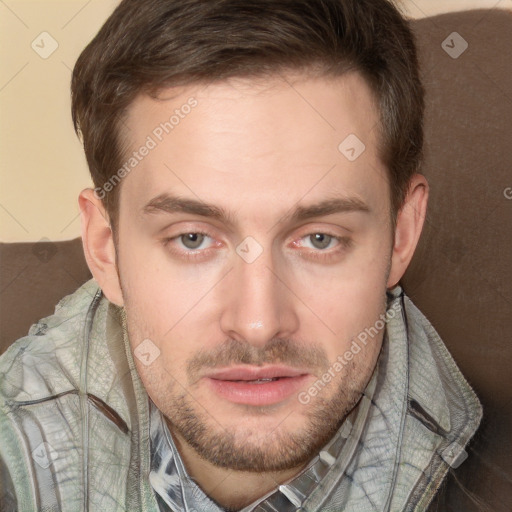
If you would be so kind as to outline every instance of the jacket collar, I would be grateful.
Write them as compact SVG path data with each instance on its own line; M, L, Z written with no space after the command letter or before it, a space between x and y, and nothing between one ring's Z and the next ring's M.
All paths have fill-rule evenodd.
M433 327L405 295L399 286L388 293L387 327L383 346L376 369L359 405L346 420L338 433L299 476L242 511L264 512L279 503L279 510L294 510L320 511L334 507L347 511L360 512L366 510L404 510L407 505L415 501L424 509L432 497L450 465L454 467L465 457L464 447L478 426L482 412L478 400L460 372ZM173 489L193 508L196 500L202 500L202 507L211 502L188 478L170 436L168 447L182 473L179 479L174 479L175 484L180 483L181 489ZM211 510L219 510L212 503Z
M457 467L465 457L464 448L477 428L482 414L481 406L434 329L398 286L388 296L388 309L396 312L388 321L385 339L374 377L375 390L364 399L369 405L363 429L359 433L352 429L346 440L357 437L357 449L349 457L341 452L333 461L318 485L302 498L299 493L282 493L295 506L311 512L332 509L358 512L372 510L425 510L450 466ZM103 297L96 283L91 280L60 303L54 314L32 327L28 337L18 345L19 355L12 363L11 378L1 383L3 395L15 402L38 402L69 392L90 397L99 411L120 426L120 430L130 435L134 447L130 462L131 471L127 489L135 510L155 510L155 498L146 476L150 470L150 442L148 397L137 374L130 349L122 330L123 312ZM302 488L301 474L287 486L287 491ZM44 332L46 343L37 343L37 337ZM263 501L254 510L265 510Z

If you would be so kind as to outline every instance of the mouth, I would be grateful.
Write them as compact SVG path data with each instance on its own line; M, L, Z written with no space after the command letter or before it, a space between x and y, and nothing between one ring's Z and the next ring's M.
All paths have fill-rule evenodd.
M283 401L299 391L309 377L309 372L285 366L275 366L259 367L246 365L217 370L208 374L205 378L212 390L219 396L233 403L257 406L273 405Z

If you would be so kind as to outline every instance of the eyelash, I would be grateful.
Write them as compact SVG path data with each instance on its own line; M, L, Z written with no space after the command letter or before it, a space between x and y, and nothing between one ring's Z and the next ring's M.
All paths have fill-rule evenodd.
M348 237L335 235L326 231L315 231L306 234L294 240L291 244L295 244L298 240L302 240L310 236L317 234L322 234L330 237L338 242L334 249L319 250L305 248L308 253L307 258L326 261L335 257L339 254L351 248L353 244L353 240ZM204 236L209 238L215 240L214 236L210 232L198 230L200 231L189 231L180 233L175 236L162 239L163 245L176 255L186 260L207 259L211 251L216 250L214 246L206 249L186 250L180 250L170 249L171 242L178 240L183 236L189 234L195 234ZM302 255L302 248L298 247L299 254ZM217 242L217 245L222 245L221 243Z
M340 236L324 231L318 231L309 233L298 238L297 240L302 240L316 234L320 234L328 236L339 243L334 248L325 250L324 251L305 248L307 252L308 252L307 258L312 259L326 261L333 259L341 253L351 248L353 244L353 240L351 238L344 236ZM299 248L299 254L302 254L301 249L305 249L300 247ZM296 244L295 240L292 244Z
M199 230L200 231L188 231L180 233L172 237L166 238L162 240L164 247L168 248L171 252L182 258L192 260L202 258L207 258L211 250L215 250L212 246L207 249L185 250L180 250L170 249L171 242L178 240L183 236L189 234L195 234L204 236L210 238L214 241L214 236L208 232Z

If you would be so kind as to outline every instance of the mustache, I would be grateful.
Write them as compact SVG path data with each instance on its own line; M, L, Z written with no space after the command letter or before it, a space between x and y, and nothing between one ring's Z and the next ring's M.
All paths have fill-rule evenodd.
M229 339L214 349L206 351L200 349L187 363L187 374L190 382L196 380L204 370L244 364L258 366L273 364L283 364L294 367L307 368L321 373L329 367L329 362L325 351L321 345L313 343L301 343L281 338L274 338L261 348L244 341Z

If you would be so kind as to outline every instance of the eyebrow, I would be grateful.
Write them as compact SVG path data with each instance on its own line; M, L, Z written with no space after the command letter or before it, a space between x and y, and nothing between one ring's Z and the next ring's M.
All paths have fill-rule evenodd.
M161 212L170 213L189 213L208 217L223 218L227 215L222 209L216 206L208 204L198 200L188 199L172 196L166 194L162 194L150 200L144 207L143 211L148 214Z
M293 212L284 217L294 221L300 221L307 220L311 218L332 215L338 213L344 213L357 212L368 213L371 211L368 205L363 201L356 197L342 197L324 200L319 203L308 206L297 206Z
M199 200L174 196L167 194L162 194L150 200L142 209L144 214L166 213L170 214L179 213L184 213L209 218L217 219L229 225L235 225L234 217L227 212L222 208L204 202Z
M144 214L166 213L170 214L177 213L183 213L195 215L203 217L216 219L230 225L235 225L235 217L227 212L222 208L198 200L173 196L166 194L161 194L148 202L143 208ZM357 197L341 197L328 199L312 205L304 206L297 206L279 220L281 222L287 220L294 222L302 221L317 217L332 215L338 213L360 212L367 213L371 211L367 204Z

